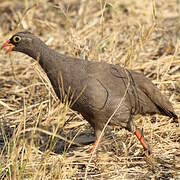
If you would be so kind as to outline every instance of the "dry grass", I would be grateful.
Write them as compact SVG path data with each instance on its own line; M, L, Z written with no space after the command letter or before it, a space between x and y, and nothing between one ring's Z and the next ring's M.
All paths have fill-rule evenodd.
M140 71L150 78L171 101L178 116L180 115L180 49L179 45L180 39L180 2L176 0L137 0L108 0L91 1L87 0L31 0L27 1L13 0L0 0L0 43L6 40L16 31L24 29L30 30L40 37L51 47L63 53L78 57L117 64ZM0 57L0 139L0 179L81 179L85 177L86 168L90 158L90 145L78 146L88 141L93 141L93 131L85 120L78 114L68 109L68 105L61 104L57 99L46 77L35 62L25 55L13 52L9 58L1 52ZM145 137L149 139L153 152L152 160L155 165L154 172L143 154L142 148L135 136L124 130L109 128L98 149L98 153L90 163L86 174L88 179L167 179L171 178L180 179L180 129L166 117L159 116L149 117L142 117L138 116L133 119L138 126L144 129Z

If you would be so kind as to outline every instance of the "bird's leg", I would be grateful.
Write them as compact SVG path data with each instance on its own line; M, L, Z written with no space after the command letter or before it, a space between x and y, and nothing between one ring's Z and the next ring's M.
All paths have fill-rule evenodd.
M99 130L95 130L96 135L96 139L93 145L93 147L92 147L90 152L91 156L93 155L99 144L101 137L101 131Z
M92 147L90 152L91 156L93 155L95 150L98 145L98 139L96 139L93 145L93 147Z
M136 129L135 134L138 139L143 147L145 151L146 150L147 150L149 155L151 154L151 149L149 145L146 141L143 135L143 132L138 129Z
M129 120L127 129L136 135L136 136L140 142L146 152L147 149L149 156L151 153L151 149L149 145L145 139L143 134L143 130L140 131L134 124L131 120L130 122Z

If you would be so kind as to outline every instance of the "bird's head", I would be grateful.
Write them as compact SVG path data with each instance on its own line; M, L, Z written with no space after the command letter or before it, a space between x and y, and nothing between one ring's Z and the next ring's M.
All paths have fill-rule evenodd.
M29 32L19 32L15 34L8 40L2 45L1 49L5 49L6 53L7 54L11 52L12 51L16 51L24 53L34 58L35 59L41 55L41 53L45 53L45 52L47 49L47 45L37 37L31 33Z
M25 53L27 52L25 51L32 50L34 45L34 40L37 39L32 33L28 32L19 32L15 34L8 40L2 45L1 49L5 49L6 50L6 54L11 52L12 51L17 51Z

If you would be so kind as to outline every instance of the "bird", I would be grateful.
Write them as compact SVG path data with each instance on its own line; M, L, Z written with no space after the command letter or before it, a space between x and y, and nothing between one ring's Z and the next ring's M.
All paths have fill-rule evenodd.
M138 114L145 115L151 115L158 114L167 116L177 121L178 118L170 102L151 81L141 73L127 69L118 65L111 64L104 61L99 62L91 60L85 60L65 55L50 48L39 38L30 32L26 31L16 33L2 45L1 49L6 49L6 54L15 51L23 53L37 60L49 79L54 90L58 98L63 102L64 98L68 96L70 108L78 112L87 120L94 130L96 139L92 148L91 153L94 153L97 143L103 133L103 129L107 123L112 126L117 126L125 129L136 135L144 149L148 154L152 153L150 146L145 138L144 139L143 131L138 128L133 121L133 117Z

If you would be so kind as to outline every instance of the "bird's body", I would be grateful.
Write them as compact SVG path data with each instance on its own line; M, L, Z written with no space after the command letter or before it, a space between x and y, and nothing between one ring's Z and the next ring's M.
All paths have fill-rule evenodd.
M16 36L20 36L23 43L23 38L31 39L32 46L18 48L18 45L12 43L10 38L10 43L15 46L14 50L22 52L38 60L41 66L46 73L58 97L62 102L65 95L69 98L71 108L81 113L84 118L89 122L96 132L96 137L98 138L104 126L111 116L110 124L125 128L134 133L136 132L136 128L132 121L133 115L138 114L156 114L156 113L168 116L176 119L177 117L169 100L164 96L160 92L151 81L141 74L130 70L127 70L117 65L110 64L105 62L100 62L84 60L65 56L51 49L42 42L41 40L30 33L21 32L16 34Z
M122 104L112 118L109 124L119 125L125 128L127 127L127 123L132 117L132 115L139 114L157 114L155 113L166 115L172 117L176 116L172 107L167 98L163 96L157 88L143 75L139 73L125 69L117 65L110 64L103 62L89 61L65 56L47 48L47 52L50 56L42 55L39 62L46 73L51 82L58 97L63 101L63 95L69 95L69 99L71 99L72 104L71 108L81 113L90 123L94 128L98 126L102 129L109 118L118 107L119 103ZM124 101L121 101L123 97ZM125 93L127 89L127 93Z

